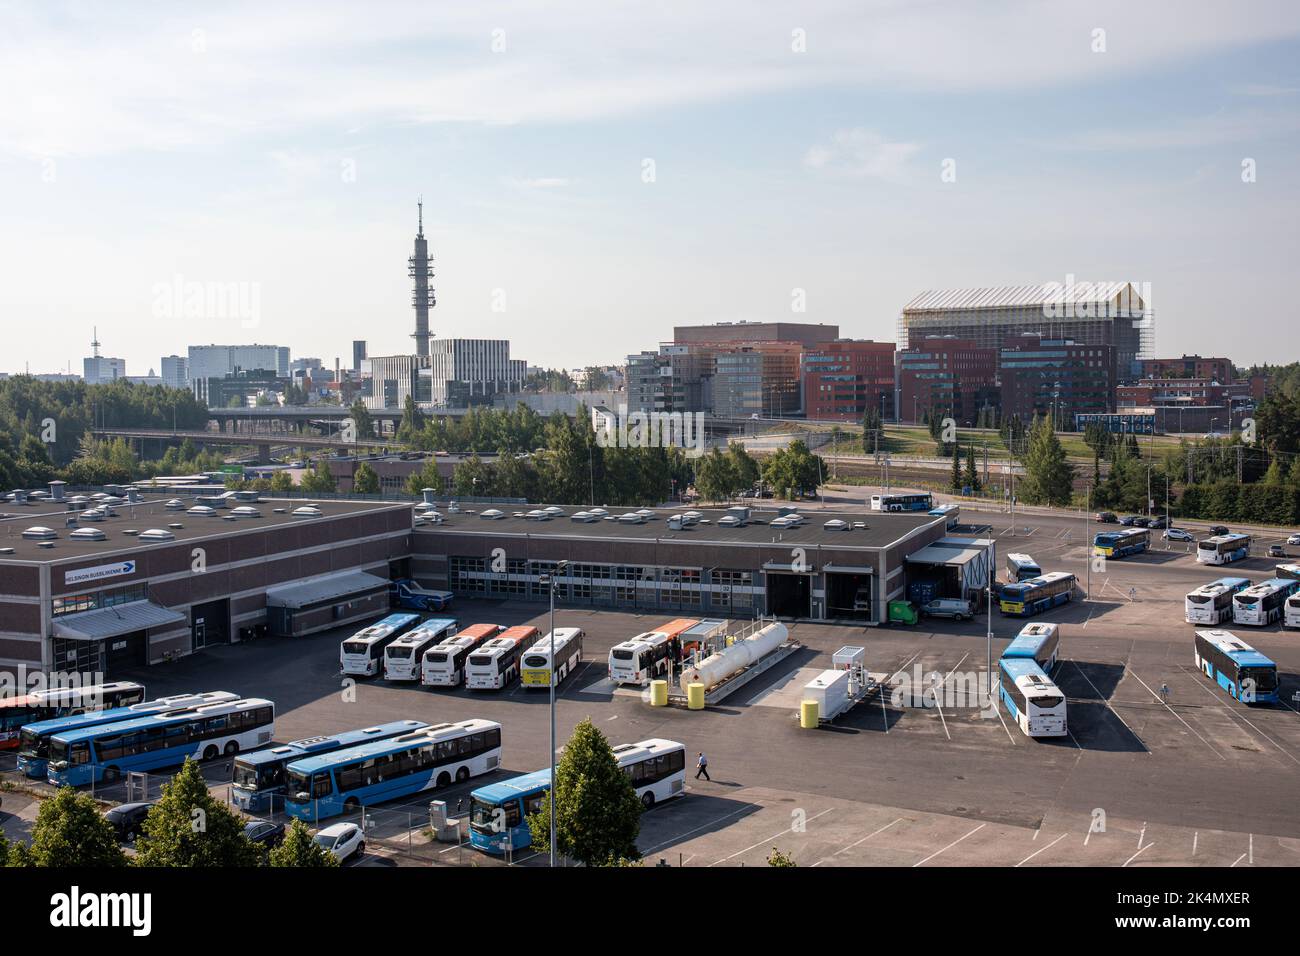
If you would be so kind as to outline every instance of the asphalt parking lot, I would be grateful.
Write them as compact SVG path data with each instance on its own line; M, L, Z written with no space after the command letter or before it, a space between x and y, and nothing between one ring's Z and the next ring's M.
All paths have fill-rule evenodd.
M804 865L1289 865L1300 863L1300 815L1294 811L1300 778L1300 715L1292 698L1300 689L1300 632L1237 627L1237 633L1279 663L1283 703L1249 708L1222 695L1193 667L1190 626L1182 621L1183 594L1229 570L1198 566L1182 546L1109 563L1091 576L1091 601L1078 600L1041 618L1062 623L1062 663L1056 679L1069 698L1070 736L1056 741L1031 741L1005 719L964 705L906 708L877 696L821 730L800 730L794 716L801 686L844 644L864 644L871 672L948 678L984 667L986 620L927 622L915 629L793 623L791 636L804 646L780 665L705 712L650 708L636 691L615 691L604 676L608 648L670 615L567 609L557 611L557 624L587 631L584 665L560 687L557 722L561 741L587 716L616 744L660 735L709 753L712 782L688 778L688 795L644 815L640 844L648 862L695 866L761 864L775 845ZM363 680L350 695L337 672L338 633L295 640L271 640L209 649L203 654L127 676L145 682L151 695L224 688L277 701L277 740L288 740L408 717L431 721L484 717L503 723L503 777L545 766L548 749L546 694L515 687L496 693L441 691ZM483 778L376 809L369 865L416 863L500 865L467 849L429 844L422 832L431 798L466 807L468 792L493 778ZM1089 540L1097 525L1077 518L1018 516L1013 534L1008 515L981 513L999 542L999 555L1026 550L1047 570L1070 570L1087 580ZM461 623L547 624L542 605L462 599L454 610ZM1024 622L993 613L993 658ZM1277 561L1255 557L1230 568L1261 580ZM206 769L218 791L229 777L221 760ZM525 851L515 863L540 862Z

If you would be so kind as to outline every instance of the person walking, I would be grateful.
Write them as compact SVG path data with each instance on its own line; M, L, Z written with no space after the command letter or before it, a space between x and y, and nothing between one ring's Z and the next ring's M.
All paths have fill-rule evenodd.
M711 778L707 770L708 764L708 758L700 751L697 760L697 771L694 779L699 779L702 774L705 780L711 782Z

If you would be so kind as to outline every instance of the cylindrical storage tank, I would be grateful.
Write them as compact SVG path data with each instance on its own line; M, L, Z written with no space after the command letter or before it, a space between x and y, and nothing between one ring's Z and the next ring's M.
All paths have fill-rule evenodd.
M698 681L709 689L755 662L781 645L788 636L788 628L782 622L774 622L762 628L751 637L741 640L695 665L684 669L680 682L681 689L686 690L690 684Z
M705 703L705 688L703 684L697 682L689 684L686 689L687 691L688 709L693 710L700 710L704 709Z
M668 702L668 682L661 679L659 680L653 680L650 685L650 702L651 706L660 707L666 706Z
M814 700L802 700L800 710L800 726L804 729L817 729L819 721L819 709L818 702Z

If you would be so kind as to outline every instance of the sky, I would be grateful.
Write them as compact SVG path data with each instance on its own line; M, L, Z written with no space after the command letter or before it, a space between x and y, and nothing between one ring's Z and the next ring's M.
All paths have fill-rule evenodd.
M632 2L331 3L0 3L0 371L79 371L96 327L103 354L126 358L128 375L142 375L191 344L266 342L347 366L353 339L367 339L371 355L410 351L414 323L407 270L420 196L436 274L431 329L439 337L504 337L532 365L570 368L611 363L672 338L673 325L749 319L834 323L845 336L893 341L901 308L924 289L1128 280L1149 292L1158 354L1226 354L1242 364L1300 359L1293 277L1300 237L1300 5L1292 0L1061 2L931 0Z

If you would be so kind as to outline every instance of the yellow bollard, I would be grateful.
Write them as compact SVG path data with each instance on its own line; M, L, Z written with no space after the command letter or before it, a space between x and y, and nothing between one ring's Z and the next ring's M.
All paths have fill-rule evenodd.
M802 700L800 710L800 726L804 729L816 729L819 724L819 703L815 700Z
M668 701L668 681L662 680L653 680L650 685L650 705L656 707L662 707L667 705Z
M696 682L688 685L687 689L688 705L688 709L693 710L700 710L704 709L705 703L705 688L703 684Z

